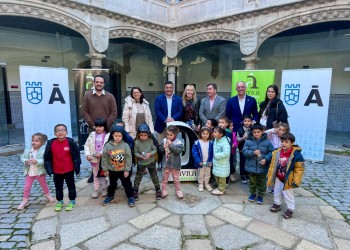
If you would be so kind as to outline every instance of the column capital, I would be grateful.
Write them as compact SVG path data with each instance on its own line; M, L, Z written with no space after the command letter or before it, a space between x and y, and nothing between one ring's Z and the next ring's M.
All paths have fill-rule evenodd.
M242 57L244 58L240 59L246 63L246 65L245 69L248 70L255 70L257 64L260 60L261 59L256 56L249 56L247 57Z
M177 67L181 65L182 65L182 61L180 57L170 58L166 56L164 56L162 60L162 64L165 66L170 67L168 66L173 66Z
M106 59L106 55L98 53L93 52L89 52L91 53L85 55L89 58L90 58L91 62L90 65L92 69L101 69L102 67L102 61L105 57Z

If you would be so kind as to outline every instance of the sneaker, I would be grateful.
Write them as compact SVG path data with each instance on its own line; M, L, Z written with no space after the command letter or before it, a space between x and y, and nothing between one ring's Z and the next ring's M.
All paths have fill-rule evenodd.
M157 190L156 193L156 200L160 200L162 197L162 191L161 190Z
M245 176L241 176L241 181L243 184L247 184L247 177Z
M256 204L262 205L263 203L263 197L262 196L258 196L256 202L258 203Z
M29 200L27 199L23 199L23 200L17 208L17 210L22 210L29 205Z
M293 213L293 211L292 211L288 209L288 211L287 209L283 215L284 218L286 219L290 219L292 217Z
M276 204L274 204L270 207L270 211L272 212L276 212L281 210L281 206Z
M102 192L102 197L106 197L108 194L108 193L107 189L103 189Z
M205 184L205 188L210 192L214 191L213 190L213 189L210 184Z
M63 205L63 201L58 201L55 207L55 211L58 212L62 210Z
M236 180L233 174L230 175L230 180L231 182L235 182Z
M75 201L70 201L68 205L65 210L68 211L72 211L73 210L75 205Z
M114 202L114 196L108 197L108 196L103 200L102 205L106 205L112 202L113 200Z
M211 194L216 195L223 195L224 193L224 191L220 191L219 189L214 189L211 193Z
M255 195L257 194L251 194L248 198L249 203L250 202L254 202L257 196Z
M53 197L49 195L45 195L45 196L49 203L52 203L56 201L54 197L53 199Z
M168 196L168 192L166 191L162 191L162 198L164 198Z
M180 199L184 198L183 197L183 195L182 191L176 191L176 196Z
M204 191L203 186L203 184L199 184L198 189L199 192L203 192Z
M139 196L138 191L134 191L133 196L135 201L138 201L139 200Z
M99 195L98 190L94 190L92 193L91 197L95 199L98 198Z
M135 205L135 198L133 197L129 197L128 199L128 203L129 207L134 207Z
M93 174L92 172L89 178L88 177L87 183L93 183L94 179Z
M274 194L274 189L273 188L269 190L269 193Z

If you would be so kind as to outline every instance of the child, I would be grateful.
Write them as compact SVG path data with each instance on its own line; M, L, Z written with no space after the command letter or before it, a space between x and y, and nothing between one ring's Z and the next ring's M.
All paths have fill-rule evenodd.
M46 171L49 175L54 174L53 178L55 185L57 203L55 209L58 212L62 210L63 202L63 185L65 180L68 190L68 194L70 201L67 207L66 206L66 211L72 211L75 205L76 193L75 181L74 176L74 171L78 176L80 172L81 157L80 159L80 150L78 146L72 138L67 137L67 129L66 125L62 124L58 124L54 127L54 131L56 138L49 140L46 146L44 156L44 163Z
M163 139L163 142L160 148L162 152L165 152L162 165L164 169L162 184L162 198L168 196L167 189L167 185L170 172L173 178L176 194L179 199L183 199L183 194L180 188L180 176L181 162L180 155L183 150L183 146L182 141L176 138L180 131L178 127L174 126L168 126L166 133L166 138Z
M228 118L224 116L219 119L219 126L225 128L226 133L226 137L228 138L231 148L230 161L230 177L229 175L226 179L226 185L228 185L231 177L232 181L236 181L235 180L233 175L236 164L236 154L232 152L236 152L235 149L236 148L238 144L236 138L236 136L232 137L234 133L230 129L230 125L232 122Z
M268 138L275 149L281 147L281 141L280 137L285 133L289 133L289 126L285 123L281 123L281 122L277 124L275 128L271 128L271 129L265 131L265 134L266 132ZM270 188L268 188L269 193L274 193L274 188L273 186Z
M215 137L213 148L213 173L215 177L216 181L218 185L218 188L213 190L212 193L214 195L223 195L225 191L226 183L226 179L229 175L230 171L229 156L230 158L231 147L228 140L225 135L226 133L224 128L220 127L216 127L214 130L214 139Z
M269 140L268 141L267 136L263 131L263 126L259 124L254 124L251 129L252 129L252 133L248 137L248 139L245 143L243 149L243 153L246 158L245 169L249 174L249 187L250 195L248 199L249 202L253 202L256 198L259 205L263 204L263 197L265 193L266 189L266 176L268 169L268 164L271 159L271 152L273 151L273 147Z
M128 197L128 204L131 208L135 206L135 200L133 194L132 184L130 180L130 173L132 161L132 157L131 150L128 144L127 145L126 132L122 126L113 126L111 130L109 138L103 149L101 165L104 172L105 176L109 176L110 182L108 189L107 196L101 205L106 205L112 202L114 199L116 184L118 178L121 179L122 184L124 188L126 196Z
M98 177L100 159L102 158L102 152L103 148L109 137L109 132L107 135L106 133L107 121L102 118L97 118L94 124L95 131L91 132L84 146L84 151L86 158L92 166L92 170L94 178L93 182L94 184L94 190L91 196L93 198L98 198L100 185L101 183L102 191L102 195L103 197L107 196L106 183L105 177Z
M212 118L210 119L208 119L206 124L205 126L209 128L211 130L211 134L213 138L214 127L215 129L218 125L218 124L217 120L216 120Z
M156 168L156 160L155 156L157 153L157 149L154 143L150 130L149 126L145 124L141 124L138 129L136 137L134 144L134 153L137 158L137 171L136 176L134 182L134 197L136 201L140 199L138 194L140 182L141 182L145 168L149 171L151 178L156 190L156 200L160 200L162 197L162 193L160 189L160 186Z
M244 155L242 150L244 146L245 142L248 138L249 132L250 134L250 129L252 125L252 120L251 116L244 116L243 123L243 127L239 128L237 134L237 138L239 153L240 163L239 161L240 171L241 180L243 184L247 184L247 174L245 170L245 165L246 159Z
M198 169L198 182L199 184L198 191L203 192L203 182L206 189L210 192L213 190L209 182L211 174L211 168L213 164L213 142L209 140L211 132L208 127L202 127L199 135L200 139L194 142L192 149L192 153L194 160L195 165Z
M295 139L294 135L290 133L286 133L281 136L281 144L283 145L272 153L272 160L268 172L268 186L274 186L274 203L270 209L271 212L276 212L281 210L280 203L281 205L281 194L283 194L284 199L287 205L287 209L283 215L287 219L291 218L295 209L295 201L292 187L293 188L296 188L300 186L304 172L304 160L301 151L302 149L296 145L294 145Z
M285 123L278 123L275 128L271 128L271 129L265 131L271 143L274 147L276 149L280 147L281 147L281 141L280 137L285 133L289 133L289 126Z
M47 135L40 133L36 133L32 135L32 143L30 148L25 149L24 153L20 157L21 161L24 165L25 182L23 200L17 208L18 210L22 210L29 205L29 197L31 188L35 180L37 180L42 188L42 189L47 200L52 203L56 200L52 197L51 197L49 189L46 180L46 173L44 165L44 158L45 144L47 140Z

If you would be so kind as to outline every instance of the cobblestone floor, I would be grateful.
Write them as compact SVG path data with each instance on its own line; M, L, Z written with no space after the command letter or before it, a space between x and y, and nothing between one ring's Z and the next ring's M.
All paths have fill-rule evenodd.
M342 215L346 217L347 221L350 222L350 180L349 182L350 174L350 157L331 154L325 154L325 159L324 164L316 163L307 163L305 175L303 179L303 187L318 196L337 209Z
M23 170L19 155L0 157L0 178L1 182L0 187L0 249L9 249L28 248L30 240L30 229L38 212L44 207L47 202L43 195L42 190L38 182L35 182L32 188L30 198L30 205L27 210L19 211L16 209L23 197L24 177L22 174ZM81 175L76 179L77 181L88 176L89 174L89 167L82 167ZM48 176L47 181L52 195L54 196L54 184L52 178Z
M31 234L30 230L34 222L34 218L47 202L43 196L42 190L37 182L32 188L30 199L30 206L26 209L22 211L17 211L16 208L22 199L24 182L24 178L22 174L23 169L19 159L19 155L0 157L0 245L0 249L24 249L29 247L31 238ZM350 177L350 172L349 163L350 157L326 154L324 164L312 163L307 163L303 184L304 188L309 190L333 206L342 214L346 217L349 223L350 217L350 182L348 181ZM81 174L77 179L88 177L90 173L90 168L88 164L83 164ZM54 188L52 179L48 176L48 183L53 196L54 194Z

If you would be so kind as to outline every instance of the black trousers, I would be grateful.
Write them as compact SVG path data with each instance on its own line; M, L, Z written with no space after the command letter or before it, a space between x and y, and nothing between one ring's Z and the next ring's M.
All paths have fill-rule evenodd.
M113 171L109 170L110 185L108 187L108 197L113 197L115 194L116 184L118 180L119 179L120 179L124 188L125 192L125 193L128 198L133 197L133 191L132 184L130 180L130 173L129 175L126 179L124 176L124 171Z
M63 192L63 188L64 182L65 181L68 188L68 195L70 200L75 200L76 198L76 189L74 175L74 171L73 171L62 174L54 174L53 180L54 180L55 187L56 193L56 197L57 201L62 201L64 196Z

